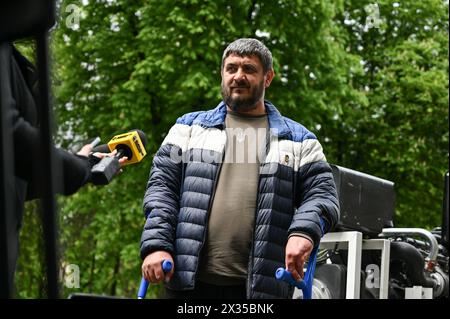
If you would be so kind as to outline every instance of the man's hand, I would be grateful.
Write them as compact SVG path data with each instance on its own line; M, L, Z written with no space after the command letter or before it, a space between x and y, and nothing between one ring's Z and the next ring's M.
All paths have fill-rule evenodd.
M157 251L148 255L144 260L142 266L142 275L148 282L153 283L157 283L165 279L166 283L170 280L174 272L174 267L172 267L171 271L165 274L162 268L162 262L165 260L169 260L174 265L172 257L168 252L162 251Z
M99 158L103 158L107 156L108 157L113 157L117 154L117 150L115 149L110 153L104 153L96 152L91 155L98 157ZM129 158L124 156L119 159L119 162L122 167L123 165L128 159Z
M113 157L117 154L117 150L116 149L109 153L105 153L97 152L91 154L93 148L91 144L85 144L77 153L77 155L88 157L91 155L101 159L105 157ZM128 157L124 156L119 159L118 160L121 167L125 164L124 163L128 160Z
M77 152L77 155L79 155L83 156L88 157L91 152L92 152L93 146L91 144L87 144L85 145L80 149L81 150Z
M287 270L291 272L295 280L300 281L304 276L303 269L305 261L307 260L313 248L311 241L303 237L297 236L291 236L288 241L286 246L285 265Z

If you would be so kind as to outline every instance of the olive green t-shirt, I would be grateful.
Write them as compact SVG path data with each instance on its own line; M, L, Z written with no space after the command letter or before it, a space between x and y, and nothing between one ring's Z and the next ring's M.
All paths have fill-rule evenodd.
M212 284L223 285L243 284L246 278L254 226L259 177L259 164L265 153L266 141L266 135L269 127L267 115L253 116L245 116L228 111L225 121L227 140L224 159L220 171L209 217L206 240L202 252L199 269L199 280Z

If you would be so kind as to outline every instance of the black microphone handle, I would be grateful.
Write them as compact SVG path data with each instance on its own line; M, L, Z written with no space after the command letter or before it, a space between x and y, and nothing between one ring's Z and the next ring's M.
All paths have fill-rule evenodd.
M100 162L93 166L91 170L91 180L94 185L105 185L109 183L120 170L120 165L118 157L107 157L109 156L103 158Z

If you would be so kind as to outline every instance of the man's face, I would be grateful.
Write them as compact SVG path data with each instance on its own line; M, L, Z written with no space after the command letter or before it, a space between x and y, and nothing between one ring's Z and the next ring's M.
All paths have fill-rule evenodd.
M267 81L268 74L274 71L269 71L265 76L264 74L262 65L258 57L254 55L241 57L231 53L224 61L222 73L221 91L223 99L230 108L235 111L244 111L251 110L257 107L257 103L262 100L264 97L265 88L269 86L271 79Z

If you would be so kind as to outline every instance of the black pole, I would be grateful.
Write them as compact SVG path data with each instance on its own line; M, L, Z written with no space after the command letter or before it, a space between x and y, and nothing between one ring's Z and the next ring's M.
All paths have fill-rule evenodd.
M11 105L12 100L10 86L10 58L11 47L8 42L0 43L0 142L0 298L12 298L13 290L13 275L15 264L15 243L16 239L14 218L14 203L11 199L14 195L14 178L13 174L14 170L14 155L12 142L13 138L12 131L12 121L8 117L10 113L8 109Z
M50 102L48 55L48 31L55 23L55 0L16 0L14 1L0 1L0 117L0 244L0 297L10 298L13 294L13 282L16 256L18 247L17 232L17 218L14 205L15 191L15 185L12 119L8 117L13 106L10 83L10 66L11 52L6 52L9 43L17 39L36 35L37 45L38 75L40 95L39 103L40 141L40 160L43 164L38 171L41 175L40 181L43 188L43 197L41 203L43 226L44 230L48 287L48 298L59 298L58 277L57 224L57 213L54 192L54 177L52 173L53 160L52 155L51 113Z
M444 176L444 187L443 208L442 223L441 232L442 244L447 248L445 249L449 250L449 172L447 171Z
M42 219L45 243L46 261L46 268L48 287L48 298L54 299L59 297L58 272L59 258L57 242L57 211L54 191L53 160L52 152L53 146L51 129L52 125L52 117L50 105L50 87L48 55L48 33L45 31L37 35L37 48L38 76L40 99L40 118L41 140L42 172L45 179L42 183L43 191L43 196L41 201Z

